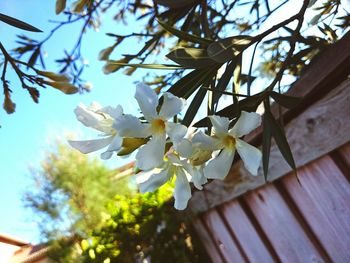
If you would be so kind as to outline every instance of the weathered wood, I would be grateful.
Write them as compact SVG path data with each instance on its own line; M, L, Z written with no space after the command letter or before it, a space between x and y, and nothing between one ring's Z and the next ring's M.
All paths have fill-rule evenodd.
M202 243L211 259L213 263L224 263L222 257L219 253L218 249L219 249L213 241L211 237L203 224L200 219L196 219L192 221L193 228L194 227L195 228L198 235Z
M264 262L269 263L274 262L273 258L259 236L253 225L240 205L237 200L235 200L230 202L223 205L220 209L224 217L228 224L228 226L237 238L249 260L249 262L264 263Z
M246 195L245 199L274 248L282 262L291 262L295 263L300 262L324 262L318 251L314 245L310 240L289 208L273 185L267 185Z
M212 209L209 213L204 214L202 218L207 226L212 232L211 233L214 242L219 249L225 259L226 263L235 262L239 263L242 262L246 262L243 256L240 252L235 242L230 235L229 232L217 211Z
M347 144L343 146L339 149L337 151L341 156L342 162L343 160L346 166L343 173L344 173L346 177L347 175L349 179L350 177L350 143L347 143Z
M301 102L295 107L291 109L283 108L281 110L285 124L289 123L294 118L307 109L312 104L324 97L326 94L339 85L347 78L350 73L350 31L340 39L340 40L323 51L314 58L310 65L305 68L304 72L301 76L292 86L287 93L289 95L303 98ZM262 128L260 127L245 138L247 140L256 145L260 145L262 141ZM280 112L278 107L275 103L272 107L272 113L278 117Z
M350 141L350 78L343 82L343 83L333 90L324 98L310 107L290 122L285 127L286 135L290 144L297 166L299 167L329 152ZM232 168L229 175L224 181L215 180L206 186L204 191L198 191L193 193L193 197L190 201L190 207L193 212L201 212L234 198L249 190L253 189L264 184L261 168L257 177L251 177L239 160ZM284 160L275 144L272 144L271 149L268 180L272 181L291 171L291 169Z
M350 261L350 250L349 246L350 242L350 184L329 156L327 155L299 169L298 174L301 185L297 182L295 176L290 175L283 178L282 182L288 192L293 199L305 219L320 242L331 258L333 262L345 263Z

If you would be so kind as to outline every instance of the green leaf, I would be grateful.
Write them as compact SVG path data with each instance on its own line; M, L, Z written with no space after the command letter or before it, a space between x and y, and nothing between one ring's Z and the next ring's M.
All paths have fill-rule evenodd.
M176 29L173 27L159 20L158 21L158 22L165 30L182 40L184 40L195 43L198 43L206 46L212 43L214 41L205 38L201 38L197 36L193 35L183 31Z
M280 93L273 91L271 93L270 91L270 96L279 104L287 108L292 108L299 104L301 102L302 98L300 97L296 97Z
M213 102L216 106L219 100L222 95L222 93L218 91L225 91L227 87L235 69L236 65L236 61L234 60L227 65L227 66L224 73L223 74L219 80L217 86L216 84L215 90L219 92L213 92Z
M55 6L56 15L60 14L65 8L66 6L66 0L56 0L56 8Z
M210 57L216 61L220 63L223 63L233 59L235 57L248 47L249 47L252 42L253 38L250 36L233 36L235 37L231 37L214 42L208 46L207 50Z
M275 119L271 113L272 112L266 111L265 111L264 115L264 119L266 119L266 125L268 125L271 130L271 133L274 138L279 149L282 155L286 161L295 172L296 168L294 160L289 144L287 140L283 129Z
M270 153L271 143L272 134L271 132L271 128L267 121L266 116L263 116L263 133L262 152L262 159L263 169L265 181L267 181L268 170ZM268 111L267 107L265 107L265 111Z
M211 68L209 69L198 69L194 70L176 82L168 91L169 92L179 97L185 98L186 99L191 96L196 89L201 85L202 85L207 78L211 76L212 77L216 74L217 70L217 68Z
M189 126L193 120L199 109L205 97L207 90L205 89L200 88L195 96L192 101L188 109L187 110L185 115L182 121L182 124L186 126Z
M126 66L131 67L140 68L155 69L170 70L185 69L186 67L176 65L162 64L132 64L109 60L107 63L107 64L112 65Z
M202 68L207 67L211 65L217 64L215 61L210 58L206 50L205 49L195 48L179 48L172 51L168 54L166 56L173 61L181 65L182 66L196 68Z
M29 24L14 18L0 13L0 21L4 21L3 22L15 27L25 30L33 32L41 32L43 31Z

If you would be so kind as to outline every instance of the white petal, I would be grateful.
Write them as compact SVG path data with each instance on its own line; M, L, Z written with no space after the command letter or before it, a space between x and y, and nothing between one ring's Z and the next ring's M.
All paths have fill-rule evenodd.
M187 206L188 201L191 197L191 189L186 175L184 171L180 168L177 171L175 185L174 194L175 202L174 207L179 210L184 210Z
M217 150L219 146L219 141L216 139L205 134L201 131L199 131L193 136L192 141L192 143L196 145L198 147L204 150Z
M119 105L118 104L115 108L110 106L105 107L101 109L101 112L105 113L109 115L113 118L115 119L119 117L123 114L123 110L121 106Z
M112 141L105 152L101 154L101 159L106 160L110 158L112 156L113 152L113 151L117 151L121 148L123 140L120 136L114 136L114 137Z
M234 156L234 151L227 149L223 149L219 155L210 161L209 161L207 165L204 169L204 176L210 179L218 179L223 180L228 174L232 165L233 160Z
M253 175L257 175L257 172L261 162L262 156L262 154L260 150L253 146L239 139L236 139L236 148L238 153L243 161L244 165L249 172Z
M192 181L194 185L197 189L202 190L203 188L203 184L207 183L207 179L204 175L203 168L201 167L199 168L194 168L193 171L192 177Z
M187 139L183 139L180 143L177 143L173 145L173 146L177 153L178 152L180 156L186 158L190 158L194 150L194 149L191 142Z
M136 166L142 170L149 170L154 168L157 167L162 164L164 156L165 144L166 140L165 135L163 136L153 136L150 141L148 141L145 145L141 147L136 156Z
M163 94L164 99L163 104L160 111L159 116L163 118L165 120L167 120L171 118L177 114L181 112L187 101L182 98L177 97L170 93L167 92Z
M240 116L234 127L228 132L232 135L238 138L249 133L258 127L261 123L261 116L258 114L254 112L248 112L242 111Z
M141 193L152 192L154 191L164 184L170 179L171 175L171 174L168 169L164 169L157 173L154 173L149 176L148 176L153 170L149 172L145 173L139 173L141 174L137 176L142 178L140 181L140 179L136 179L139 189ZM143 178L141 177L145 177L145 174L147 178Z
M117 130L119 135L123 137L145 138L149 136L150 136L150 125L148 124L141 123L141 121L136 117L132 115L128 114L117 117L113 125L113 127Z
M149 121L158 116L157 115L156 108L158 104L158 97L154 90L152 89L148 86L142 83L139 83L138 85L137 83L135 97L145 118Z
M187 131L187 127L181 124L177 123L167 122L166 125L166 131L170 138L172 142L176 144L177 143L181 142L184 137L185 136Z
M214 129L214 134L218 135L219 136L223 133L227 133L228 131L229 123L229 119L225 117L221 117L216 115L211 115L213 116L209 116L210 119Z
M81 122L87 127L89 127L96 128L101 120L103 119L103 116L100 115L95 113L95 112L88 109L85 105L81 104L79 105L78 105L74 111L75 115L76 113L76 118Z
M109 137L108 137L100 139L91 140L75 141L70 140L68 141L70 145L81 152L85 154L99 150L105 147L111 143L113 139L113 136Z

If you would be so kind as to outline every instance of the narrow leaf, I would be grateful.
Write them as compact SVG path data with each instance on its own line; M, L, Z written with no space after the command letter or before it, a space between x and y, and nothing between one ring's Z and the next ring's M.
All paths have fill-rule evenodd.
M37 59L40 54L40 48L37 48L32 54L28 61L28 67L33 67L35 64Z
M208 45L212 43L214 41L205 38L201 38L199 37L188 33L174 28L161 21L158 20L158 22L165 30L182 40L185 40L190 42L197 43L205 45Z
M272 136L273 136L280 151L282 155L286 161L295 172L296 168L293 156L289 145L285 135L284 131L277 121L275 119L271 113L272 112L266 111L264 115L264 119L266 119L266 125L270 126Z
M168 58L182 66L196 68L202 68L207 67L211 65L217 64L217 62L216 62L210 58L206 50L205 49L195 48L179 48L172 51L166 55Z
M227 66L224 73L219 80L217 86L216 84L215 90L220 91L225 91L233 74L234 70L236 66L236 61L232 60ZM213 97L213 102L216 106L222 94L221 92L214 92Z
M199 109L205 97L207 91L206 89L202 89L200 88L195 96L192 101L188 109L187 110L185 115L182 121L182 124L186 126L189 126L193 120Z
M15 27L25 30L33 32L41 32L43 31L29 24L14 18L0 13L0 21L4 21L3 22Z
M56 5L55 12L56 10L56 15L60 14L65 8L66 6L66 0L56 0Z
M208 46L207 50L210 57L216 61L220 63L223 63L228 61L232 59L240 53L245 49L252 43L252 39L254 39L250 36L233 36L235 37L231 37L214 42Z
M120 62L110 60L106 63L109 65L115 65L132 67L139 68L155 69L170 70L184 69L186 67L176 65L162 64L132 64Z
M296 97L284 94L279 93L274 91L273 90L270 94L271 97L279 104L287 108L292 108L299 104L301 102L302 98L300 97Z
M267 119L266 121L266 116L263 116L263 133L262 152L262 159L263 169L265 181L267 181L268 170L270 153L271 143L272 134L271 133L271 129L269 125ZM267 107L265 107L265 111L268 111Z

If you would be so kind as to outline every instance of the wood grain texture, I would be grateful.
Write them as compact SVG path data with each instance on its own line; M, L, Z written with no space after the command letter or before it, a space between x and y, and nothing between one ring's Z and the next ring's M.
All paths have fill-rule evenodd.
M263 243L257 232L237 200L235 200L230 202L223 205L220 209L224 218L227 222L230 229L234 234L237 238L240 244L248 258L249 262L264 263L270 263L275 261Z
M202 243L211 259L213 263L224 263L222 257L219 253L218 248L215 243L214 243L212 238L203 224L200 219L196 219L192 221L193 228L194 227L195 228L198 235Z
M279 193L273 185L267 185L246 195L245 199L274 248L282 262L300 263L309 262L324 262L319 253L304 231L295 217L288 207Z
M237 263L246 262L243 256L240 252L235 242L230 235L229 231L226 227L218 212L214 209L207 213L202 216L203 220L207 226L211 230L211 234L215 244L218 247L226 262L230 263L233 262Z
M345 263L350 261L350 184L330 157L327 155L299 169L298 174L301 185L297 182L295 176L290 175L283 178L282 182L289 194L293 199L303 216L323 247L331 258L333 262Z
M346 172L349 173L350 173L350 143L347 143L347 144L338 149L337 153L338 152L339 152L347 167L346 167L348 171Z
M343 82L343 83L333 90L324 98L310 107L290 122L285 127L286 135L290 144L297 166L297 168L329 152L350 141L350 123L349 119L350 113L350 78ZM241 160L232 167L230 173L224 181L215 180L206 186L204 191L198 191L193 193L193 197L190 201L190 207L193 213L205 211L215 206L230 200L244 193L249 190L257 188L265 183L263 177L261 168L257 177L250 176L243 166ZM288 173L292 170L284 160L275 144L273 142L271 149L268 180L272 181Z

